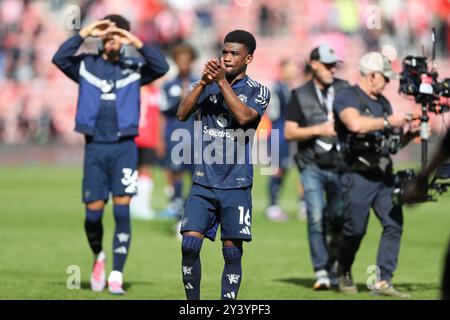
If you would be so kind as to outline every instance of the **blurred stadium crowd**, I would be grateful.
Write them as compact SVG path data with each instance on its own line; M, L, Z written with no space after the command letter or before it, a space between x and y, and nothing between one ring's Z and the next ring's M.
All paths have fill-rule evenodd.
M120 13L132 21L132 31L146 43L160 46L168 56L172 48L178 43L189 42L198 50L197 71L207 58L218 55L219 40L230 30L238 28L248 30L257 36L257 56L247 72L253 77L270 86L276 79L280 61L291 57L302 67L311 49L320 43L325 43L335 48L344 63L337 75L354 83L358 75L357 61L368 50L381 50L393 60L396 70L400 71L402 58L407 54L421 54L423 44L427 53L431 52L431 26L436 27L437 32L439 67L441 77L448 76L450 37L450 2L446 0L381 0L377 1L361 0L318 0L314 1L282 0L106 0L0 0L0 144L46 143L61 142L67 144L82 144L83 137L73 132L77 90L76 83L70 83L51 63L51 58L59 45L78 29L67 27L74 18L71 9L79 8L81 26L98 19L109 13ZM398 83L392 83L386 93L398 111L413 110L415 103L397 95ZM96 51L95 41L84 44L83 50ZM432 124L438 132L443 122L440 118Z

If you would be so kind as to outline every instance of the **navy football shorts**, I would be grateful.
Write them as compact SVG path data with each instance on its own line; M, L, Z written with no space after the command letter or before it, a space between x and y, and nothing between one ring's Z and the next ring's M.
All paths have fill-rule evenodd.
M252 203L251 190L251 186L237 189L219 189L206 187L199 184L194 183L187 199L184 215L182 220L181 233L188 231L195 231L203 234L212 241L214 242L219 224L221 228L221 240L227 240L234 239L246 241L251 241Z
M137 179L138 175L137 170L137 147L133 139L130 139L114 143L102 143L90 142L85 145L85 150L83 180L82 201L87 203L99 200L108 201L110 192L115 196L132 196L136 194L137 188Z

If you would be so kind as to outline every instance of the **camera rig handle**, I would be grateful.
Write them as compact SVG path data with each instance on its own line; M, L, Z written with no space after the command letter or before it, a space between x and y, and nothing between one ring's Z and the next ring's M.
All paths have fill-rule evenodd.
M424 103L422 105L422 114L420 118L421 126L420 130L421 146L421 161L422 169L426 168L427 162L428 149L429 129L429 117L427 112L428 108L428 104Z

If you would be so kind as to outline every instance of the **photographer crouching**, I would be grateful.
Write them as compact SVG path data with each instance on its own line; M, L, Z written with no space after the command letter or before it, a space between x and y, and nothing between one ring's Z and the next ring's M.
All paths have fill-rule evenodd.
M357 252L367 228L370 209L373 208L383 227L383 231L378 249L377 264L379 271L376 283L370 288L374 294L407 298L409 296L396 290L391 282L398 260L403 223L403 214L401 206L393 204L391 196L395 180L390 155L409 142L419 134L418 125L414 126L407 114L393 113L391 105L382 93L389 80L397 78L388 59L379 52L369 52L362 57L359 64L361 78L356 86L344 88L337 93L333 106L336 120L336 129L339 141L344 151L346 167L341 173L340 180L344 197L344 228L338 254L339 291L345 293L357 293L357 288L352 279L351 268ZM407 134L402 134L402 129L409 122L410 128Z

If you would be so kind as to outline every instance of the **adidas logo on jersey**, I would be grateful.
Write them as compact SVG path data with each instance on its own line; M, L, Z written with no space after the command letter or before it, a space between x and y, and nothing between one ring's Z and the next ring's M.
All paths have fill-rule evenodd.
M235 292L233 291L229 293L225 293L224 296L226 298L232 299L235 300L236 298Z
M248 226L244 227L239 233L242 234L251 235L251 234L250 230Z

